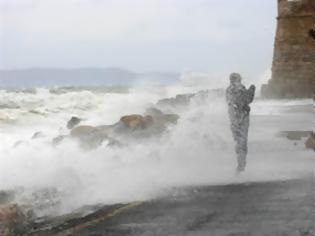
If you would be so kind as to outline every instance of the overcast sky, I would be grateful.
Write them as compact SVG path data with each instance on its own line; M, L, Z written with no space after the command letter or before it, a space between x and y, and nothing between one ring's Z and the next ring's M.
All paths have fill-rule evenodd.
M237 70L251 76L264 73L271 65L273 42L276 20L276 0L0 0L0 43L1 49L0 68L54 67L120 67L136 71L176 71L180 72L195 71L211 71L215 73Z

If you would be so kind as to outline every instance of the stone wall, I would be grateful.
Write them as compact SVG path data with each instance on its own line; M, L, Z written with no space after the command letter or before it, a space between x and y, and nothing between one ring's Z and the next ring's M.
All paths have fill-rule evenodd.
M272 71L272 77L268 84L262 86L262 94L264 97L285 98L291 98L312 97L315 89L315 39L312 35L312 30L315 30L315 0L302 0L298 1L278 0L278 9L277 28L275 40L273 60Z

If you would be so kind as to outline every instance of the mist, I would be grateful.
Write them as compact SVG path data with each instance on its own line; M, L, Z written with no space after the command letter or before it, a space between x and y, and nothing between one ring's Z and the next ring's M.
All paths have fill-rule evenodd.
M294 120L303 120L303 124L306 129L312 125L312 116L287 114L286 109L295 104L310 104L310 100L280 102L259 100L252 105L253 109L249 138L248 170L240 179L235 176L236 161L225 101L225 97L214 95L208 97L205 102L195 98L186 109L172 108L171 112L181 115L177 125L171 126L165 134L159 138L144 140L130 140L128 145L122 148L108 147L106 142L94 150L84 150L76 140L66 140L56 147L51 144L51 140L58 135L67 133L65 125L71 116L76 115L84 118L83 125L97 125L112 124L125 114L142 114L146 108L151 106L161 98L173 96L177 94L196 90L196 88L176 85L162 88L135 87L127 93L118 94L112 93L94 93L90 91L78 91L59 94L50 93L48 89L37 89L37 93L14 92L0 91L1 100L9 104L14 103L22 108L1 110L1 147L0 188L10 190L14 189L20 192L18 199L23 204L31 204L39 215L56 215L70 212L85 205L110 204L152 199L166 194L174 188L189 186L218 185L245 182L284 180L306 176L311 173L314 162L312 155L301 146L295 146L287 140L278 138L276 134L282 130L300 127L300 123ZM35 206L40 200L34 200L34 193L43 189L53 189L57 194L51 200L59 204L43 208ZM37 139L30 139L36 131L42 132L44 137ZM280 126L278 122L285 117L292 117ZM13 146L19 140L23 141L18 147Z
M286 54L280 50L279 62L272 63L277 10L275 0L246 0L232 1L210 0L44 0L0 0L0 236L3 231L18 235L72 235L71 230L79 230L78 235L167 235L254 235L258 232L282 234L312 232L305 226L312 224L314 196L314 153L308 142L314 142L314 100L301 98L291 99L294 83L286 86L287 80L283 79L283 92L274 76L276 69L270 66L284 63L294 52ZM309 68L312 52L303 59L302 55L306 50L301 45L301 61L295 67L310 76ZM235 101L228 99L233 88L245 96L232 94ZM276 89L283 99L266 99L276 97ZM260 87L268 82L271 87L265 86L261 95ZM307 48L311 48L309 36L306 40ZM289 53L293 45L286 45ZM249 121L248 144L247 139L248 117Z

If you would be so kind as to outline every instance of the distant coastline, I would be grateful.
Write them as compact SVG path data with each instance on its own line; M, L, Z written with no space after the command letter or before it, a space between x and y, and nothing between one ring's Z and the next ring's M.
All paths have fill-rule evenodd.
M129 86L140 83L164 84L170 84L178 82L180 79L180 74L175 72L156 72L138 73L119 68L77 68L73 69L53 68L32 68L28 69L20 69L0 70L0 88L30 88L41 87L68 86L119 86Z

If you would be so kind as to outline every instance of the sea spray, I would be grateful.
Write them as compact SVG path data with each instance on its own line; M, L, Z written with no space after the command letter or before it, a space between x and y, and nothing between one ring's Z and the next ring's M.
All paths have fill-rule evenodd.
M172 111L181 116L177 125L170 126L162 136L152 140L133 140L123 147L108 147L106 143L93 150L83 150L75 140L67 139L55 148L51 143L52 139L58 135L68 133L66 123L74 114L84 118L83 124L93 125L112 124L118 121L121 116L127 114L142 114L146 108L152 106L161 98L176 95L174 91L197 92L190 88L178 88L144 89L136 86L127 93L95 93L91 91L73 91L61 94L51 93L46 89L38 89L36 93L21 93L17 94L1 91L0 98L18 104L20 108L5 108L0 111L9 117L10 121L1 121L0 148L0 190L12 189L17 191L17 201L21 204L32 206L38 215L59 214L70 212L85 205L109 204L150 199L165 194L170 188L200 185L213 185L233 183L240 180L234 176L236 161L233 142L230 131L224 96L210 96L201 101L196 98L184 109L173 108ZM285 107L307 104L312 101L303 101L256 101L253 105L249 138L248 168L241 181L267 181L300 177L311 172L314 161L311 154L300 145L296 145L276 136L278 131L292 128L307 127L312 123L311 116L303 114L287 114ZM34 133L39 131L45 136L38 139L31 139ZM20 141L20 146L13 145ZM287 122L282 122L285 116ZM165 108L167 112L171 108Z

